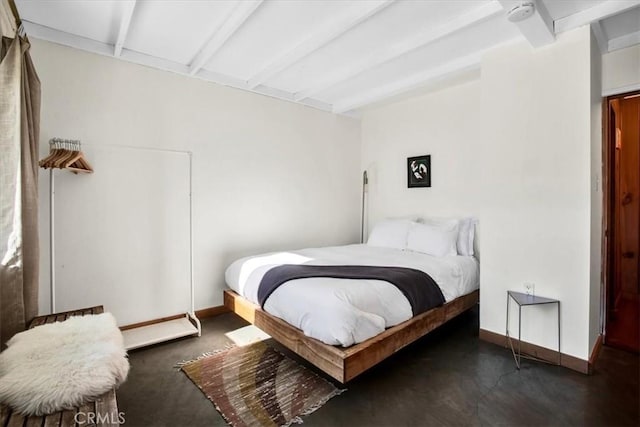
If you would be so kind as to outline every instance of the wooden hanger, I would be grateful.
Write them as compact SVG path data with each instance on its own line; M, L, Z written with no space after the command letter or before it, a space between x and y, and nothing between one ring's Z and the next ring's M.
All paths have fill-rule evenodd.
M50 146L51 150L50 154L39 162L40 167L47 168L54 168L67 169L75 173L92 173L93 169L80 149L80 141L70 140L65 140L58 138L53 138L50 142Z
M67 168L71 166L78 161L82 156L83 158L83 153L79 151L73 151L71 156L70 156L66 159L65 160L64 164L64 168Z
M73 142L68 144L67 149L65 155L60 157L58 161L55 162L55 167L60 168L66 168L69 163L69 161L77 157L80 152L80 146L79 142Z
M93 172L93 169L86 159L85 159L83 151L78 151L74 157L67 161L64 167L66 169L68 169L77 174L78 172L85 173L89 173Z
M51 151L49 155L44 159L39 162L39 166L46 168L52 168L56 167L56 163L61 159L68 154L66 147L67 143L63 140L56 138L50 140L50 147Z
M58 168L64 168L66 163L68 159L74 157L78 151L73 151L66 149L64 149L62 154L58 156L58 158L54 161L53 166L53 167Z
M55 138L50 141L50 148L51 150L49 156L39 162L39 166L46 168L51 168L55 167L56 162L64 156L67 152L63 141Z
M39 166L45 168L49 168L52 161L56 158L59 153L60 149L56 148L53 148L47 157L39 161Z

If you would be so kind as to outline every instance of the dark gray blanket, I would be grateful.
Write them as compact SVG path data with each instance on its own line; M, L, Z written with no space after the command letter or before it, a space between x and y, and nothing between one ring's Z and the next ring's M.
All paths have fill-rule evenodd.
M269 297L279 286L288 281L298 279L319 277L332 278L381 280L386 281L396 286L405 296L411 305L414 316L445 303L445 299L438 285L429 275L422 271L410 268L398 267L365 266L351 265L294 265L286 264L272 268L263 276L258 289L258 299L262 308Z

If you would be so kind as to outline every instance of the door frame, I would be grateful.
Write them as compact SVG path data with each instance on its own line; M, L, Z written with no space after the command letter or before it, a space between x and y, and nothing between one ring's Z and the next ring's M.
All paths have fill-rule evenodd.
M601 277L602 285L600 314L601 318L601 332L604 344L607 343L606 336L609 302L610 288L613 282L614 247L613 247L615 234L614 225L614 202L615 198L614 189L615 180L613 175L615 171L615 145L610 122L610 101L640 94L640 90L633 91L616 94L603 97L602 107L602 183L603 203L602 207L601 266Z

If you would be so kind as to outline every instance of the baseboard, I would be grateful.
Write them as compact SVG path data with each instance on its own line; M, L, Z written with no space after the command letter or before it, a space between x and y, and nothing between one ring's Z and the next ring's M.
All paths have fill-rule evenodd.
M200 319L204 318L213 317L226 313L231 311L225 306L221 305L219 306L211 307L203 309L197 310L195 312L196 316Z
M151 325L167 321L181 318L185 316L185 314L178 314L175 315L159 318L137 323L121 326L120 329L122 331ZM197 310L196 309L195 314L198 319L212 317L229 312L229 309L223 305Z
M151 325L167 321L183 318L186 314L177 314L179 315L174 315L145 321L132 324L121 326L119 330L123 331Z
M603 344L603 335L599 334L597 338L593 348L588 362L589 366L589 374L593 373L593 369L598 357Z
M520 342L522 352L557 365L558 359L558 355L557 351L536 345L525 341ZM584 374L590 374L590 362L573 356L561 353L561 366L565 367ZM505 335L499 334L488 330L480 329L479 334L479 338L484 341L498 345L502 347L509 348L509 344ZM512 337L513 345L518 346L518 340Z

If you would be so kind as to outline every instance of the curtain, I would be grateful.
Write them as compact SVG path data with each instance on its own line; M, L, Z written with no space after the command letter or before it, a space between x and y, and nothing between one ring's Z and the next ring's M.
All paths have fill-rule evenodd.
M3 37L0 49L0 349L4 347L7 340L17 332L24 330L32 318L38 314L38 282L39 248L37 218L38 152L40 109L40 82L30 57L28 40L16 34L14 38Z

